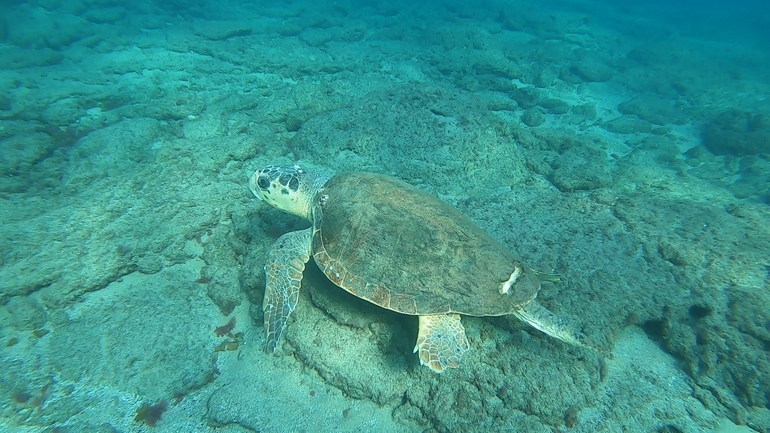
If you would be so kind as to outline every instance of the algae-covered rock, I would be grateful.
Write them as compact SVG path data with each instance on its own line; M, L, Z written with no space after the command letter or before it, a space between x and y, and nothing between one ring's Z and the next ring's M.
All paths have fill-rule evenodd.
M634 115L623 115L605 122L602 126L608 131L620 134L648 133L652 131L652 125L648 122L639 118Z
M635 115L641 119L656 125L666 125L671 123L678 124L684 123L685 119L681 111L675 108L673 101L667 100L659 96L651 94L641 94L619 104L618 109L622 114L631 115Z
M721 113L704 126L702 136L703 144L708 150L717 155L736 156L754 155L770 153L770 115L759 112L750 112L738 109L731 109Z

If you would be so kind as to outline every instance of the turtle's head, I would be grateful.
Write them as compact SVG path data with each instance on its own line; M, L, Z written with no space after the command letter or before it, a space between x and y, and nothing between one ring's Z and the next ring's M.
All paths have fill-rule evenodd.
M269 165L263 168L256 170L249 180L249 188L256 197L281 210L307 219L311 219L311 202L319 190L328 179L328 177L311 174L298 165L290 166L281 166Z

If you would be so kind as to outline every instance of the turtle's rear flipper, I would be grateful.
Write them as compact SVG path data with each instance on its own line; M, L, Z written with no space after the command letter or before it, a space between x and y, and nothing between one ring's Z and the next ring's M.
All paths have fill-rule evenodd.
M448 367L457 368L462 356L469 348L469 344L460 320L460 316L456 314L439 314L437 315L419 316L419 331L414 353L419 351L420 365L426 365L435 372L440 373Z
M570 344L577 346L586 348L603 355L608 355L595 345L591 343L584 333L569 324L566 320L559 317L541 305L537 301L534 301L513 312L516 317L533 327L553 337Z
M265 348L266 353L273 353L281 336L289 316L296 306L305 266L310 257L310 249L312 233L312 227L304 230L286 233L280 237L271 247L265 268L266 278L266 286L263 303L264 316Z
M536 270L532 270L541 282L557 283L561 281L561 275L557 274L548 273L542 272Z

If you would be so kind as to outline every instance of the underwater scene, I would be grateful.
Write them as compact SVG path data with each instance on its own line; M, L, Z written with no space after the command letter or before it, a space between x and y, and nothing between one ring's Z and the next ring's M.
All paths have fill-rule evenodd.
M252 433L295 432L770 433L770 4L761 1L459 0L300 0L296 1L174 0L0 0L0 432L101 433Z

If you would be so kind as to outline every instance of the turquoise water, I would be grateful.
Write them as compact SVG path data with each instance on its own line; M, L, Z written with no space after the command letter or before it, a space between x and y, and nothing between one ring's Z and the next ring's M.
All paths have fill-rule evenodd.
M0 3L0 431L6 432L770 432L770 23L767 6L759 2L484 1L388 2L45 1ZM309 223L258 201L249 190L249 175L266 164L299 165L310 171L366 170L397 177L450 203L533 268L561 275L561 282L544 284L536 299L610 356L565 344L511 317L462 318L470 347L458 366L438 375L421 365L414 348L419 319L380 308L333 286L310 260L296 306L274 354L266 355L262 305L269 248L281 234L306 228ZM409 270L409 257L394 255L391 264Z

